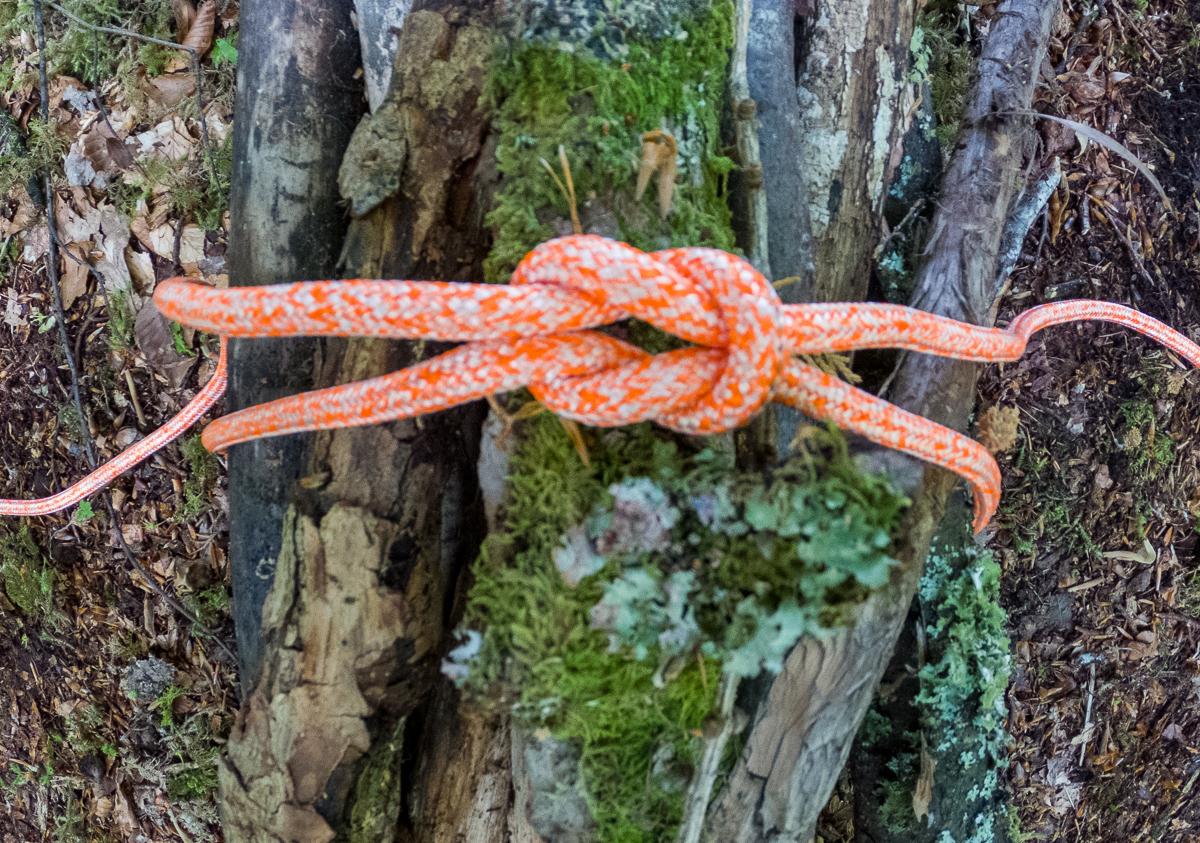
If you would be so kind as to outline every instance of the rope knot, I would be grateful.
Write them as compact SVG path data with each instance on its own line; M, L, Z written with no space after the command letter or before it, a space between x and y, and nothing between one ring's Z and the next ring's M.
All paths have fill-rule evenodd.
M767 401L785 355L779 328L783 323L780 299L767 280L744 259L718 250L703 248L673 249L649 253L595 235L578 235L544 243L528 254L513 273L512 283L567 287L603 311L599 321L609 322L636 317L695 345L655 356L593 330L556 334L553 353L584 353L607 360L604 368L586 374L532 380L528 387L539 400L557 414L594 426L615 426L649 419L688 435L727 431L746 422Z

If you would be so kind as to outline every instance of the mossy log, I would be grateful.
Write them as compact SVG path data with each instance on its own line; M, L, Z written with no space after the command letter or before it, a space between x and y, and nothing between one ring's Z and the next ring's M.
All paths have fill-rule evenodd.
M272 590L262 610L263 655L220 768L223 820L229 841L519 841L605 839L603 818L576 747L537 725L499 658L495 685L465 695L438 671L462 617L486 624L486 611L470 590L491 576L512 576L522 552L551 547L607 493L604 466L628 478L633 466L661 466L664 447L691 448L644 432L584 433L596 469L584 466L554 419L533 419L510 436L499 421L481 444L484 410L470 406L435 416L314 436L280 508L259 526L278 530ZM340 190L354 217L342 252L343 276L502 281L530 246L571 229L570 207L538 159L569 162L582 228L651 249L682 244L737 248L727 185L752 182L733 150L728 69L736 12L749 13L748 2L624 2L620 21L585 3L565 8L535 0L513 4L419 0L403 23L389 93L357 128L341 167ZM773 18L756 31L784 43L802 28L809 55L789 58L791 78L826 37L853 87L814 95L839 99L819 164L788 159L797 119L776 52L747 50L749 88L763 99L762 163L782 172L772 204L770 171L760 173L768 194L766 230L785 244L771 270L808 277L814 295L845 297L865 275L896 143L904 127L904 86L895 83L911 34L911 8L893 3L846 21L827 10L802 26L778 3ZM809 839L895 638L952 478L929 469L890 553L898 559L889 583L852 609L853 628L820 638L804 637L778 676L747 687L741 697L751 717L744 750L710 809L689 793L714 840ZM677 712L664 722L676 752L743 731L731 703L712 712L719 658L680 663L628 660L629 680L649 689L664 680ZM313 381L320 386L375 376L437 353L436 344L334 339L312 346ZM664 195L634 196L645 131L670 133L678 146L678 176ZM550 501L559 520L517 517L524 505L545 506L546 490L515 480L534 463L559 460L556 477L580 479ZM738 438L737 462L747 477L783 456L791 436L778 440L765 413L766 435ZM689 770L677 753L637 758L650 786L674 790L681 813ZM802 214L788 207L807 188L839 253L818 235L810 267ZM658 816L627 823L644 840L670 839L679 820ZM555 576L523 585L554 585L544 607L579 603ZM960 403L948 410L965 418L970 393L946 389L940 374L927 387ZM650 348L668 341L635 325L629 336ZM248 169L264 153L240 135ZM732 449L727 437L704 444L717 453ZM863 585L849 577L843 585L862 599ZM271 146L269 119L255 138ZM601 635L585 623L563 632ZM610 666L603 648L585 653Z

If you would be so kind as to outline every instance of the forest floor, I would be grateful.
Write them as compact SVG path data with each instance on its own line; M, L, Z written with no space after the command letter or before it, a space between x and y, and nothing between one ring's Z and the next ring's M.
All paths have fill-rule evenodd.
M999 459L1005 482L1002 510L988 544L1004 567L1003 602L1010 615L1015 668L1008 700L1012 746L1005 777L1028 840L1197 840L1200 830L1200 546L1200 378L1154 342L1102 323L1048 329L1020 362L987 368L980 383L980 412L994 406L1020 410L1018 437ZM181 274L223 283L224 226L237 4L224 2L204 45L205 147L188 68L169 49L112 37L96 53L89 32L48 7L51 129L40 123L36 43L23 6L1 0L0 110L13 121L0 127L0 266L4 281L0 343L0 495L22 499L56 492L88 471L84 426L103 462L177 412L213 373L215 346L140 309L157 280ZM0 742L0 840L217 840L214 759L238 705L226 582L227 503L223 469L191 436L176 443L71 512L0 524ZM1112 0L1090 26L1076 28L1082 9L1072 8L1048 59L1055 78L1040 87L1036 108L1104 130L1153 166L1172 203L1169 213L1147 181L1113 152L1056 124L1041 125L1037 169L1060 158L1065 184L1032 231L997 314L1000 325L1035 303L1088 296L1133 305L1200 340L1200 3L1135 0L1125 10ZM71 174L55 187L63 294L86 407L81 417L71 397L44 260L50 239L25 181L40 158L63 162ZM176 41L197 24L176 20L166 0L74 0L65 7L98 22ZM29 142L23 153L7 141L10 124ZM107 116L85 95L98 80Z
M1018 363L988 367L980 383L979 414L994 406L1020 409L1017 441L999 460L1005 483L998 528L988 544L1003 565L1002 602L1008 612L1015 665L1007 700L1012 741L1006 777L1025 832L1046 840L1196 840L1200 835L1200 548L1200 375L1156 343L1119 327L1093 322L1050 329L1035 337ZM1154 188L1111 150L1081 140L1068 126L1042 125L1041 163L1060 157L1065 182L1027 238L1023 257L999 306L999 325L1035 304L1065 298L1094 298L1132 305L1200 341L1200 3L1132 3L1124 11L1114 2L1079 38L1069 60L1051 48L1057 79L1039 89L1035 109L1092 125L1117 139L1155 170L1174 208L1168 212ZM1069 50L1074 28L1059 40Z
M51 6L45 6L50 123L41 120L36 33L29 4L0 1L0 272L3 276L0 342L0 496L25 499L56 493L89 472L88 435L103 463L180 411L215 371L216 343L170 325L146 302L157 280L182 274L222 283L237 4L204 3L197 12L166 0L65 2L66 9L94 23L181 42L186 29L201 52L207 147L201 129L192 72L184 52L125 37L93 34ZM199 428L65 513L0 522L0 830L3 843L21 841L218 840L215 760L237 709L236 671L227 586L227 502L223 467L199 444ZM39 186L28 181L46 160L53 161L62 295L72 349L65 351L55 321L46 257L50 239ZM77 359L83 411L72 400L66 353Z

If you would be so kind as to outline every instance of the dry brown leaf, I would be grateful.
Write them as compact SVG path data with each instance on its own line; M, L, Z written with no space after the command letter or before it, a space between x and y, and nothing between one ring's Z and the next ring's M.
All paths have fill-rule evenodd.
M1076 135L1084 137L1119 155L1135 167L1154 187L1169 210L1172 206L1161 184L1148 167L1126 147L1102 132L1088 125L1064 118L1041 113L1024 112L1032 116L1064 125L1074 131ZM1126 139L1132 146L1141 142L1130 132Z
M170 323L158 310L151 299L138 312L135 324L135 337L139 349L153 370L166 377L172 388L177 389L181 386L197 358L181 355L176 349Z
M22 314L22 309L18 295L11 286L6 291L6 304L3 318L3 322L14 329L28 326L28 323Z
M12 219L8 221L0 221L0 237L6 238L12 235L26 230L33 223L37 212L30 198L26 189L23 185L18 185L12 194L17 199L18 205Z
M36 262L49 251L50 241L49 230L43 225L36 225L24 234L24 246L21 258L28 263Z
M196 93L195 77L189 68L157 76L142 85L142 90L151 100L165 108L174 108L184 99Z
M137 288L141 290L153 290L156 281L152 257L149 253L136 251L127 246L124 253L126 264L132 280Z
M82 153L93 165L97 171L127 170L133 166L134 158L122 139L113 133L106 122L99 121L81 137Z
M934 782L934 773L938 762L929 755L922 738L919 776L912 797L914 812L918 821L928 816L929 808L932 798L932 790Z
M674 188L674 182L677 172L676 158L677 154L677 144L674 137L660 128L643 134L642 163L639 172L635 196L636 201L641 199L652 175L658 173L658 193L660 216L665 219L670 211Z
M200 5L196 11L195 17L185 39L181 42L184 46L193 48L198 56L203 55L210 47L212 43L216 13L216 0L207 0Z
M1018 407L1014 406L1003 408L993 404L978 419L978 441L994 456L1010 449L1017 442L1020 416Z
M171 6L176 22L176 40L181 43L187 36L196 17L196 11L192 4L189 0L171 0Z
M1082 73L1071 73L1059 77L1067 93L1080 105L1096 105L1104 98L1106 91L1106 85L1102 80Z
M88 249L84 244L74 243L66 247L67 255L62 256L61 263L63 272L60 281L60 291L64 309L69 309L76 300L86 291L89 266L87 262Z
M125 793L121 782L119 782L112 795L112 815L120 831L131 838L134 834L141 834L141 829L135 817L129 800Z
M1049 198L1048 203L1049 225L1049 238L1052 245L1056 244L1057 238L1062 228L1064 220L1064 212L1066 208L1066 204L1060 196L1057 190Z

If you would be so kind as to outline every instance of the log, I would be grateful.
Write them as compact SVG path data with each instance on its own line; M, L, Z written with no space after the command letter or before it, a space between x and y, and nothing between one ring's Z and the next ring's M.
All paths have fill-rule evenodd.
M361 87L350 82L360 57L350 19L350 0L318 0L310 4L287 0L259 0L243 10L237 106L235 116L228 263L230 279L234 286L250 286L328 277L334 272L347 221L337 189L337 170L361 110ZM264 658L260 615L281 546L280 530L293 483L302 475L308 438L299 434L236 446L229 451L230 547L234 614L242 691L249 694ZM230 344L230 376L225 410L233 411L312 388L315 340L301 339L233 339Z

